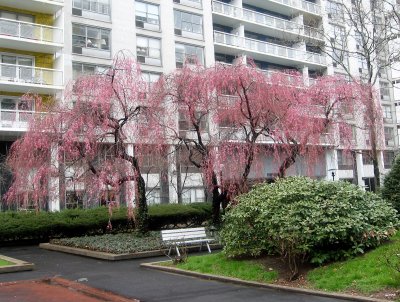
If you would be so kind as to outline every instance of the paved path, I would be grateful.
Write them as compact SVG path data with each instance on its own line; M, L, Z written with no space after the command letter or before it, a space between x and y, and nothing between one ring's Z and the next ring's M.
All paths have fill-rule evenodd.
M298 302L339 302L345 300L341 300L290 293L273 290L242 286L214 281L210 281L184 276L172 274L142 268L138 265L142 262L149 262L166 259L165 257L148 259L130 260L111 262L93 259L56 252L43 250L36 247L6 247L0 249L0 254L35 263L36 267L35 271L4 274L0 274L0 282L6 282L20 280L29 280L56 276L71 280L80 280L86 285L116 293L127 297L136 298L142 301L171 301L175 302L184 301L194 302L201 301L235 302L240 301L252 302L263 301Z

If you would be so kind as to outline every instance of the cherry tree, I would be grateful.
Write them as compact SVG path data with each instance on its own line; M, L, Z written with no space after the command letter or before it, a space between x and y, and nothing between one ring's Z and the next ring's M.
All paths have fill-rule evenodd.
M317 81L313 86L304 85L303 77L298 74L287 74L281 73L267 74L255 67L242 64L226 65L221 64L207 69L198 65L188 65L164 78L160 87L159 100L166 100L170 119L162 120L169 142L185 150L186 160L192 163L202 174L205 185L212 196L214 223L218 222L221 203L226 203L237 194L245 192L249 189L249 176L252 172L264 178L262 166L256 157L273 156L280 165L277 174L283 178L287 169L295 163L296 159L300 156L316 159L315 155L323 153L327 146L332 147L335 143L333 134L326 138L326 133L336 127L342 132L342 137L346 132L346 122L340 113L354 103L356 93L351 84L336 77L327 77Z
M280 72L268 73L261 71L254 66L236 65L228 66L222 65L217 68L216 76L214 80L219 96L228 93L228 101L219 110L217 116L220 125L225 123L229 125L224 145L221 141L220 152L227 153L220 158L234 157L235 168L231 164L229 174L235 169L238 177L235 182L239 185L239 191L246 191L250 170L261 170L257 172L263 177L262 166L253 163L256 156L274 156L276 161L280 163L276 174L280 177L284 177L288 168L293 165L298 157L308 158L308 161L316 161L328 146L335 146L334 130L339 131L342 137L349 137L349 125L344 118L344 113L352 109L359 93L355 90L356 86L338 77L322 77L314 82L311 86L305 84L302 76L297 73L284 73Z
M226 198L227 192L219 189L221 189L218 183L218 176L214 164L219 138L217 130L211 123L209 123L217 107L217 97L214 91L214 85L213 81L215 70L212 68L206 68L198 64L185 64L182 68L164 77L160 83L158 91L158 99L160 104L165 102L168 114L160 121L166 132L165 136L170 144L174 144L178 153L177 160L179 164L191 163L202 175L203 182L208 192L212 197L213 219L214 224L219 224L220 214L220 205ZM183 182L179 171L177 176L179 180L177 185L178 201L182 196Z
M55 198L69 188L78 187L84 190L88 198L98 198L100 190L111 190L120 194L123 186L137 229L143 232L147 230L147 207L145 190L146 186L141 169L141 163L151 144L153 150L162 149L161 140L157 140L162 132L155 121L159 108L154 107L146 83L142 79L139 66L129 56L122 52L117 55L111 68L102 74L82 76L67 89L65 99L51 107L45 115L36 116L30 123L28 132L12 146L8 161L14 176L14 181L7 195L8 201L15 201L22 192L29 192L29 197L37 203L48 198ZM133 201L136 206L133 210Z

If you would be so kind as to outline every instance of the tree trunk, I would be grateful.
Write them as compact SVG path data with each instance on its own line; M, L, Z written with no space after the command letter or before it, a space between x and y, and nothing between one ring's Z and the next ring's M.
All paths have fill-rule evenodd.
M212 171L212 221L213 225L218 227L221 223L221 214L220 207L221 209L221 204L226 204L227 193L225 191L220 193L218 183L217 176L214 171L213 173Z
M137 206L135 221L135 227L138 232L142 234L144 234L148 232L148 209L145 190L146 188L144 179L141 174L137 174L135 181L136 198L137 202L136 206Z
M290 156L286 157L283 162L279 168L278 173L278 177L280 178L284 178L286 174L287 169L295 163L296 159L296 153L292 152L291 152Z
M378 157L377 142L377 127L378 117L376 113L376 111L374 99L372 91L370 91L369 96L369 115L371 127L370 133L371 145L371 150L373 166L375 185L376 190L379 190L380 186L380 173Z

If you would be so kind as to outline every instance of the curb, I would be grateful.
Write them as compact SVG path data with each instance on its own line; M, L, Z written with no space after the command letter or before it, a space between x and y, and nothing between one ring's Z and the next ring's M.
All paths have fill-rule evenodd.
M239 285L256 287L283 291L309 295L340 299L352 301L367 302L387 302L390 300L385 300L360 296L354 296L346 294L332 293L308 289L300 288L271 284L262 283L254 281L248 281L230 277L219 276L210 274L206 274L175 268L158 265L159 262L152 263L143 263L139 265L145 268L159 270L167 272L195 277L203 279L219 281L224 282L237 284Z
M0 259L8 261L14 263L13 265L9 265L1 267L0 268L0 274L3 273L8 273L24 271L29 271L34 269L34 264L13 258L1 255L0 254Z
M166 255L166 250L160 250L148 251L132 253L116 254L104 252L94 251L85 249L66 246L59 245L48 243L42 243L38 245L40 248L53 251L61 252L83 256L93 258L111 261L115 261L132 259L136 259L147 258ZM209 245L213 250L223 248L219 245ZM200 246L193 246L188 248L190 252L191 251L198 250Z

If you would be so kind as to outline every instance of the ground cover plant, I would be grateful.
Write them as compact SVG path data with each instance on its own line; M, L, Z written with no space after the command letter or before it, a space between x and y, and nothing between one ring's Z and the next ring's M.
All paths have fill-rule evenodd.
M366 192L351 184L343 182L316 181L303 177L291 177L284 179L279 179L273 184L265 184L257 186L254 190L237 198L237 205L230 208L224 218L224 224L220 235L224 246L224 252L228 257L249 256L259 256L263 254L278 254L285 260L292 272L292 279L297 276L299 264L306 262L321 264L351 257L364 252L379 245L393 235L398 224L395 211L391 205L373 193Z
M163 248L162 241L161 242L160 232L149 232L145 235L139 235L133 232L128 233L110 234L68 238L54 239L50 243L72 247L117 254L141 252L146 251L158 250Z

